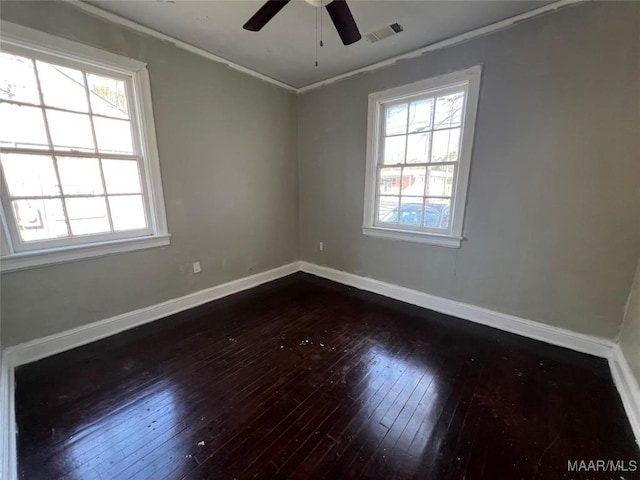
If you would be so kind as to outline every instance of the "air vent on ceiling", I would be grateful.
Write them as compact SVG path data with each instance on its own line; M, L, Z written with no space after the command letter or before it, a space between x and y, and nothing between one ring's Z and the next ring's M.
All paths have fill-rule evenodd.
M397 23L395 23L390 25L366 35L367 40L372 43L374 43L394 35L403 31L403 27Z

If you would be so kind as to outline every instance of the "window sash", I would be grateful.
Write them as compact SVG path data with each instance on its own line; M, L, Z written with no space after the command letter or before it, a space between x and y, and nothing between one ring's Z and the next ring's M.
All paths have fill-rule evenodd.
M0 103L4 103L18 106L22 106L40 108L44 107L44 109L48 110L52 110L69 113L88 115L95 117L117 120L126 120L121 117L116 117L94 112L90 113L77 110L66 109L61 107L45 105L46 106L20 101L10 100L2 98L0 99ZM127 121L131 121L128 118Z
M125 238L146 236L154 234L152 220L150 216L150 208L146 185L144 178L144 163L138 160L138 165L141 187L140 192L108 193L102 168L102 159L122 159L109 156L98 157L101 171L102 193L96 194L81 193L77 194L65 194L60 184L60 195L10 195L3 169L0 168L0 179L4 188L1 195L2 205L6 205L5 215L7 219L7 226L16 252L20 252L32 250L39 250L69 245L79 245ZM60 199L62 202L68 234L66 237L28 241L23 241L20 235L17 218L12 207L12 202L16 200L47 200L50 199ZM70 224L71 220L67 212L65 199L73 199L76 198L105 198L108 221L111 232L88 234L74 234ZM147 224L145 228L122 231L114 231L109 199L111 197L141 195ZM54 155L54 164L57 171L57 162ZM137 159L132 156L127 156L128 160ZM64 156L68 156L65 151Z
M31 59L35 68L36 59L82 71L85 90L87 97L87 111L83 112L45 105L39 76L36 70L37 87L40 104L34 104L2 99L2 103L39 108L42 114L49 149L14 147L0 147L0 153L28 154L52 156L57 180L60 187L60 195L54 198L61 198L68 231L68 237L30 241L26 242L21 239L17 220L10 202L20 197L10 196L7 182L2 168L0 168L0 181L3 187L0 196L4 227L10 236L12 250L17 253L69 246L94 244L107 241L153 235L156 231L156 222L150 195L149 180L142 141L144 134L142 130L139 93L134 77L134 73L116 68L106 68L90 61L80 61L61 55L52 54L3 42L2 51ZM70 220L66 208L65 198L81 197L96 197L101 195L65 195L62 190L56 157L97 158L99 165L109 224L111 232L82 235L74 235L70 227ZM124 82L127 108L132 136L133 154L124 154L99 151L93 117L122 120L124 119L95 113L92 108L87 78L87 74L96 74ZM107 194L102 163L104 159L122 159L133 160L137 162L140 178L142 199L147 226L143 229L130 230L119 232L113 231L113 222L108 197L119 194ZM47 109L87 115L90 121L94 150L66 150L54 147L52 143L49 120L46 114ZM46 199L46 197L28 196L29 199Z
M427 197L422 197L423 201L423 205L421 213L421 225L424 221L424 200L435 199L449 200L450 207L449 208L449 223L448 228L439 228L422 226L418 226L407 224L403 224L398 221L394 222L381 222L377 220L377 214L381 197L391 197L387 195L377 195L375 209L376 221L373 226L389 229L406 230L431 233L439 235L446 235L451 233L452 218L454 197L437 197L433 196ZM399 198L399 209L401 206L402 196L392 196L395 198Z
M150 215L150 203L145 176L144 163L138 157L137 161L141 183L141 191L137 193L107 193L102 165L102 159L119 159L123 157L102 156L98 158L101 170L101 177L103 194L63 194L61 182L59 179L60 191L59 195L38 196L34 195L10 195L3 171L0 167L0 177L3 187L0 197L4 208L4 214L7 220L7 228L10 234L14 251L19 252L34 250L39 250L69 245L77 245L94 243L109 240L151 235L154 233L152 219ZM22 240L19 232L18 223L12 207L12 201L23 199L37 200L56 199L61 199L68 231L67 237L30 241L26 242ZM84 235L74 235L70 226L70 219L66 209L65 198L90 198L92 197L104 197L106 201L109 224L112 231L108 232ZM108 200L109 197L126 196L141 194L147 226L143 229L129 230L118 232L113 230L113 221ZM54 164L57 171L57 163L54 155ZM126 159L136 159L128 155ZM63 156L70 156L64 151Z
M409 84L390 88L383 91L373 92L368 95L368 107L366 168L362 232L366 235L379 238L423 243L452 248L460 248L463 237L463 227L468 191L468 186L476 118L478 108L482 65L477 65L465 69L432 77ZM447 95L456 92L464 91L465 96L460 125L460 133L458 157L455 162L433 162L425 156L432 153L428 148L423 152L421 147L414 143L411 158L421 163L401 164L392 163L384 165L384 148L383 142L386 135L386 109L401 104ZM438 165L455 165L455 183L450 183L451 193L448 230L397 224L386 224L379 221L380 183L380 168L406 166L431 167ZM393 145L394 151L386 159L396 161L400 150L400 145ZM428 126L425 121L410 122L417 129ZM429 133L433 136L434 125L428 125L429 129L418 133ZM395 201L392 205L383 205L384 210L395 208ZM443 158L444 150L439 148L437 157ZM400 195L399 191L393 188L393 194L398 196L398 207ZM390 129L390 133L396 133L396 129ZM418 215L412 210L411 216ZM415 222L415 217L408 221ZM447 130L452 129L447 125Z
M457 81L452 81L445 85L438 86L431 88L426 88L420 91L398 95L394 95L393 97L383 99L380 103L388 107L396 106L408 102L415 102L419 101L447 95L458 92L464 89L468 86L468 80L459 80Z
M375 160L376 164L375 183L372 187L374 191L375 199L373 203L373 226L388 229L412 231L440 235L451 235L454 227L454 219L457 214L456 209L456 197L465 127L466 112L468 103L469 84L465 81L430 90L423 93L411 94L389 100L380 101L377 105L376 117L377 121L378 140ZM397 196L381 194L379 190L382 168L397 167L425 167L442 166L455 165L451 195L447 196L412 195L402 195L401 189ZM423 131L408 133L408 119L407 121L407 132L399 134L386 135L386 112L390 107L432 99L434 104L431 113L431 128ZM380 221L379 217L380 199L385 196L390 196L399 198L398 211L400 215L402 204L402 197L422 197L423 203L420 226L406 225L398 222L392 223ZM454 93L463 93L464 97L461 112L460 124L452 127L440 128L434 128L435 120L436 101L438 97L445 96ZM458 159L454 161L436 162L431 161L433 138L433 132L451 130L460 128L459 151ZM430 198L440 198L449 200L449 215L447 228L439 228L423 226L425 201ZM406 163L408 136L417 133L430 133L429 162L411 163ZM384 164L385 138L405 136L405 157L402 163Z

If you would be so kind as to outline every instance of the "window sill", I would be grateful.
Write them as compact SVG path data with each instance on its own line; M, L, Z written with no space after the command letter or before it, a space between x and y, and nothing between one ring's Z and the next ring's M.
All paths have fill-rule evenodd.
M363 234L375 237L429 244L451 248L461 248L462 237L458 237L447 235L443 235L406 230L402 230L379 227L369 227L362 227Z
M0 258L0 272L3 273L34 268L42 266L71 262L75 261L144 249L165 246L170 244L170 234L159 235L120 240L107 241L88 245L64 247L44 250L21 252L5 256Z

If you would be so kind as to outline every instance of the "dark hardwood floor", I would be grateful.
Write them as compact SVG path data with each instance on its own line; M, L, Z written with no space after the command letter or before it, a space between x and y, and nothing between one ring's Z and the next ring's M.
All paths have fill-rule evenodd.
M16 369L19 474L22 479L215 479L224 478L401 479L639 479L638 472L568 473L568 460L640 460L640 454L605 360L544 344L356 290L303 274L295 275Z

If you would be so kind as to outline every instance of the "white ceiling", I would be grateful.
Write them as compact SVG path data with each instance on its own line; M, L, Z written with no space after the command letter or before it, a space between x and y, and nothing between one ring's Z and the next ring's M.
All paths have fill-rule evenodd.
M343 46L324 8L322 17L324 45L319 51L319 66L315 68L316 34L316 9L301 0L293 0L259 32L248 32L241 27L260 7L265 1L241 0L209 1L177 0L94 0L89 3L183 41L295 87L302 87L380 61L542 6L552 2L525 0L471 0L411 1L389 0L348 0L349 6L363 36L362 40L349 46ZM405 27L403 32L373 44L366 40L365 35L395 22Z

